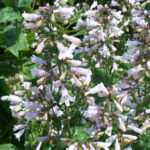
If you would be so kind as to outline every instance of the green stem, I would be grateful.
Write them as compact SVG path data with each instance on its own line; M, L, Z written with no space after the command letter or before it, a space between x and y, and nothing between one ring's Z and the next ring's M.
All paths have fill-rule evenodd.
M36 0L34 0L32 5L32 9L33 11L36 3Z
M144 97L144 101L145 107L147 105L147 101L146 103L147 99L147 94L148 96L147 91L147 82L145 80L144 91L144 95L145 93Z
M19 29L18 24L18 20L15 20L16 31L17 37L17 41L19 38Z
M67 126L69 137L71 137L70 125L68 115L68 109L65 104L65 110L66 120Z

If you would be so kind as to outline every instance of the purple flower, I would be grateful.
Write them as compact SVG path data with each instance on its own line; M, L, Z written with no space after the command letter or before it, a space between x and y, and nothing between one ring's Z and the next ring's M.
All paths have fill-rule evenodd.
M41 142L46 140L49 139L49 136L44 136L40 137L37 137L37 141L40 141Z
M24 12L22 15L26 21L30 21L37 20L37 19L41 18L41 15L36 14L32 14Z
M31 59L33 63L40 64L40 65L45 64L46 65L47 64L46 61L34 55L32 55Z
M40 112L41 114L41 110L37 110L28 114L25 114L25 118L28 120L32 120L33 119L39 115Z
M33 76L50 76L50 73L45 71L46 70L41 69L38 69L34 67L31 71Z

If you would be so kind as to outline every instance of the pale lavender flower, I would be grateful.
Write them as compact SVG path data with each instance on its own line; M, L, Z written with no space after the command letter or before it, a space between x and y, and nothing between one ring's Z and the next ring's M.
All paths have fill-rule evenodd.
M21 130L14 134L17 140L20 141L20 138L23 134L25 130L26 129L21 129Z
M95 150L95 149L91 143L89 144L90 150Z
M29 90L31 86L31 82L23 82L23 84L22 85L25 90Z
M88 76L82 76L78 79L84 84L82 85L89 85L91 80L91 75L86 75Z
M31 89L34 95L38 95L40 92L39 88L37 86L33 86L32 89Z
M129 0L129 3L133 5L135 4L136 0Z
M40 150L42 145L42 142L41 142L37 145L36 150Z
M96 21L92 18L87 18L86 20L86 24L88 29L91 29L98 26L101 26L101 24Z
M150 109L146 109L145 112L146 114L150 114Z
M63 37L65 39L77 45L78 45L82 42L81 41L80 39L73 36L68 35L64 34Z
M43 106L37 103L28 101L29 102L25 102L24 105L24 107L28 109L33 109L42 108Z
M76 98L75 96L73 97L70 96L67 89L66 89L64 85L62 85L61 92L62 96L59 103L61 106L64 102L66 106L70 106L70 102L74 102Z
M115 139L116 141L117 135L113 135L111 136L105 140L107 141L105 142L112 144Z
M13 95L10 95L8 98L8 99L12 105L20 104L23 100L21 97Z
M122 149L125 150L132 150L131 146L127 146L129 147Z
M48 38L44 38L39 44L35 51L37 54L41 53L45 45L45 43L47 39Z
M52 94L51 87L52 86L48 85L46 91L46 99L48 100L52 100L53 98Z
M58 81L53 81L52 84L52 91L58 92L59 87L60 87L62 82L60 81L62 80L56 80Z
M1 99L3 101L5 101L9 99L9 96L2 96Z
M108 48L106 44L105 44L102 46L104 47L99 49L99 53L104 57L110 57L110 53Z
M63 111L60 110L58 106L54 106L51 110L50 108L50 114L53 114L54 116L54 114L58 117L62 116L64 114Z
M83 150L88 150L85 145L85 144L80 145L82 146Z
M128 102L130 97L128 96L130 95L125 95L127 96L124 96L121 102L121 105L127 103Z
M93 9L98 6L98 2L96 1L94 1L90 8L91 9Z
M26 113L25 115L25 117L29 122L29 120L33 120L35 118L39 115L40 112L41 114L41 110L37 110L30 113Z
M71 80L72 84L74 84L79 87L82 87L83 85L78 78L74 75L73 74L73 78Z
M85 13L85 14L88 18L93 17L94 17L97 12L98 14L98 10L90 10Z
M25 23L24 26L25 29L32 29L36 28L36 24L32 23Z
M124 123L121 118L117 119L119 120L119 128L124 132L128 131L127 130Z
M147 61L147 67L149 71L150 69L150 61Z
M118 2L117 2L114 0L112 0L111 3L112 6L119 6Z
M68 60L69 64L70 62L72 66L77 67L81 65L83 63L81 61L77 60Z
M32 55L31 60L33 63L40 64L40 65L45 64L46 65L47 64L46 61L34 55Z
M111 145L111 143L103 142L94 142L92 143L98 147L98 148L102 148L106 150L109 150L109 148Z
M33 21L38 19L41 18L41 15L36 14L32 14L24 12L22 15L26 21Z
M121 16L121 11L116 12L112 11L111 13L119 20L122 20L123 16L122 14Z
M76 29L76 30L81 28L85 27L86 23L81 19L79 19L76 25L77 26L73 28Z
M131 140L136 140L137 138L137 136L127 134L123 134L122 137L127 138Z
M67 19L69 19L73 14L74 16L74 9L76 8L72 7L61 7L58 9L53 11L55 12L53 13L60 14L66 18Z
M105 135L106 134L109 136L111 136L112 129L112 125L108 125L105 131Z
M50 73L45 71L46 70L41 69L37 69L35 66L31 71L32 75L35 76L50 76Z
M105 97L107 95L109 94L107 89L106 88L103 83L101 83L92 88L87 92L84 94L86 95L99 93L99 96L102 96L103 93Z
M26 92L23 90L19 90L14 92L16 94L14 95L19 95L20 96L24 94Z
M59 73L59 67L57 66L53 68L52 69L53 73L56 75L60 74Z
M88 76L88 75L92 75L92 73L90 69L83 68L79 67L71 67L71 69L69 69L73 72L83 75Z
M120 145L118 141L118 139L116 139L115 146L115 150L121 150Z
M111 28L111 32L109 36L111 38L112 37L116 37L120 36L125 32L123 30L115 26L112 26Z
M123 112L123 109L121 105L115 100L114 102L118 110L118 111Z
M16 112L20 111L22 107L22 104L18 104L20 105L16 105L12 106L12 105L8 107L12 110L10 111Z
M148 25L148 21L147 23L142 17L134 17L133 16L132 21L143 27L146 27Z
M44 136L40 137L37 137L37 141L40 141L41 142L46 140L49 139L49 136Z
M111 71L113 74L113 72L118 70L118 66L114 60L113 62L113 67Z
M128 125L128 129L132 130L137 133L142 134L143 134L143 130L139 128L132 125Z
M79 143L75 143L71 145L67 148L65 149L68 150L78 150L77 146L78 144Z
M143 43L144 42L134 41L127 41L127 46L131 47L132 46L142 45Z
M19 130L27 126L26 124L17 124L19 125L15 125L14 124L13 131L15 131Z
M129 69L128 72L127 72L129 77L133 77L135 80L138 79L141 72L142 71L145 69L141 67L143 66L140 64L134 68Z
M86 110L84 114L84 115L89 118L94 119L98 117L98 115L99 117L101 113L102 114L103 107L94 105L92 106L88 106L87 112Z
M71 46L69 48L64 46L63 44L58 41L57 40L56 44L59 51L59 56L57 57L61 60L62 59L66 59L67 58L72 59L73 58L73 54L72 54L74 50L76 47L76 45L75 44L71 44Z

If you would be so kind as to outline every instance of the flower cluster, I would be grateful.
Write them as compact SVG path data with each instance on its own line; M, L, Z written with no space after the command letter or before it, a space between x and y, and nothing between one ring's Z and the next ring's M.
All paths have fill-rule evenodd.
M82 6L78 4L70 6L67 0L56 0L53 6L47 5L39 8L41 14L29 14L24 12L22 16L25 20L24 26L27 30L32 29L36 31L36 41L32 44L37 47L35 51L39 56L32 55L31 62L39 65L31 70L32 74L37 80L37 84L32 84L23 80L22 76L20 76L22 87L20 91L15 91L15 95L4 96L0 99L10 101L10 107L13 117L18 118L18 124L14 126L15 136L19 141L23 133L30 131L33 124L40 130L32 140L40 141L37 148L39 150L43 143L57 144L57 140L67 142L67 150L76 150L80 149L87 150L95 150L100 149L109 150L112 146L116 150L132 150L131 144L141 136L147 133L150 126L149 84L150 78L150 63L149 59L150 45L150 29L149 25L150 11L145 9L149 1L143 2L136 0L126 0L120 3L114 0L109 4L101 5L96 1L90 6L84 3ZM84 141L72 140L76 135L81 136L77 131L78 126L85 128L84 133L88 138L88 141ZM125 36L130 33L130 37Z

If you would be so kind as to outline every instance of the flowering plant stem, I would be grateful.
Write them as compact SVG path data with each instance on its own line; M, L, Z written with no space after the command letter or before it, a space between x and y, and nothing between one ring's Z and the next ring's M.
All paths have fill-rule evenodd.
M70 137L71 137L70 124L69 122L68 109L65 104L65 114L66 118L67 128L69 136Z

